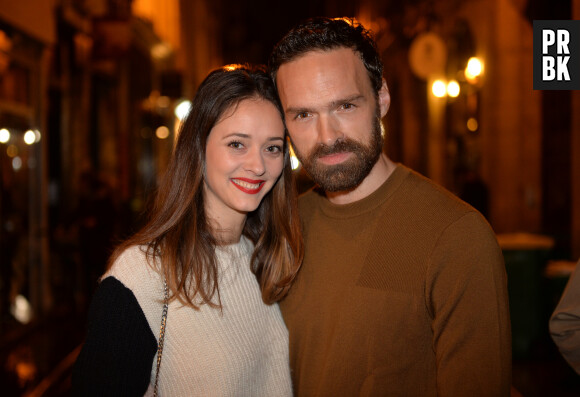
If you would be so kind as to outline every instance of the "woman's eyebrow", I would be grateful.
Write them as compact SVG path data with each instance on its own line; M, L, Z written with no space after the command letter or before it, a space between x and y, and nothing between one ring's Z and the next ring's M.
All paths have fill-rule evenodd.
M223 137L223 139L227 139L232 137L245 138L250 138L250 135L243 133L239 132L235 132L230 134L229 134Z

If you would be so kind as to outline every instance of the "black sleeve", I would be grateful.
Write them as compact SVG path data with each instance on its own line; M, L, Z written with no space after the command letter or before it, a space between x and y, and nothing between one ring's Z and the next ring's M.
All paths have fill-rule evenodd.
M87 336L83 347L73 369L72 386L72 396L143 396L148 387L153 361L157 348L157 343L144 314L134 294L119 281L112 277L107 277L100 284L95 293L90 307Z

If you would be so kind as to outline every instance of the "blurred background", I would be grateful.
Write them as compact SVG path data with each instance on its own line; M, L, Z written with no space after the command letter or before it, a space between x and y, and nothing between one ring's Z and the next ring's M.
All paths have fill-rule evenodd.
M385 122L385 150L391 158L431 178L480 210L494 228L506 259L513 333L513 394L527 396L580 396L580 380L558 353L548 334L547 322L580 255L580 91L533 91L532 20L580 19L580 0L349 0L295 0L291 2L207 0L0 0L0 380L3 395L57 396L70 394L70 371L85 335L87 307L113 245L140 225L141 214L166 165L184 107L208 71L225 63L265 63L274 44L296 23L309 16L355 16L375 34L393 100ZM311 185L298 164L296 170L301 191Z

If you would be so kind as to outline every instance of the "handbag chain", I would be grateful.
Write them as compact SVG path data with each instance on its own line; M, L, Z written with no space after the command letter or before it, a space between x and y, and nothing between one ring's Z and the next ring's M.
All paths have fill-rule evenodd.
M164 292L164 303L163 307L161 324L159 338L157 353L157 357L156 372L154 388L154 396L157 397L158 395L158 384L161 361L163 349L166 325L168 309L168 288L167 283L165 278L163 282Z

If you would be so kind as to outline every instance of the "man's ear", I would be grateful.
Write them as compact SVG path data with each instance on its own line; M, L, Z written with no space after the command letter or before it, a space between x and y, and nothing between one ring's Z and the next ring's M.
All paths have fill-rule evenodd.
M389 109L390 105L391 98L390 97L390 93L385 79L383 77L382 81L382 85L378 93L378 100L380 111L380 117L383 118L387 113Z

